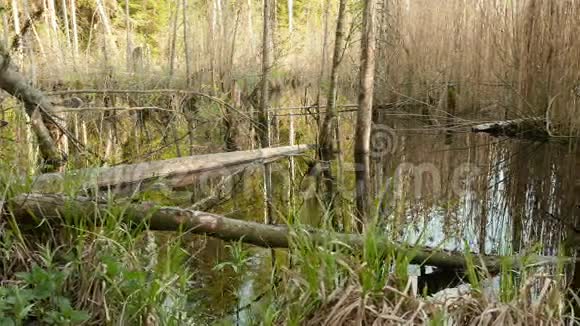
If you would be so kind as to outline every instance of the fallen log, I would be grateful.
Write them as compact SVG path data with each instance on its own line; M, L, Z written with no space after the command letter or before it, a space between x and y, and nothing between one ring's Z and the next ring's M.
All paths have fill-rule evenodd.
M30 118L30 125L37 138L40 153L45 162L50 170L56 170L66 163L66 156L61 154L57 145L57 139L62 136L60 128L51 116L53 107L49 100L38 90L30 85L23 75L18 72L18 69L12 61L8 52L4 47L0 45L0 88L24 103L24 107L27 114Z
M516 137L534 140L545 140L551 137L545 128L545 119L538 117L535 118L526 118L510 120L488 122L472 126L472 131L478 133L487 133L496 136Z
M166 109L154 106L146 106L144 107L80 107L76 108L62 107L57 107L52 111L55 113L78 113L96 111L144 111L154 110L159 111L175 112L178 113L176 110Z
M71 171L64 173L51 173L39 175L33 182L32 191L43 193L57 193L62 192L66 179L74 179L76 184L80 183L79 190L107 189L119 194L131 193L147 185L160 180L169 188L177 188L190 185L198 180L200 175L207 176L219 175L227 176L240 168L255 164L260 164L274 161L284 157L301 154L312 148L311 144L270 148L254 150L190 156L165 160L115 166L111 167L90 168Z
M160 207L153 203L120 203L127 221L139 224L146 222L151 230L168 231L183 231L210 236L229 241L241 241L258 246L270 248L289 248L298 232L315 244L344 244L344 249L359 253L364 248L365 240L364 235L331 232L318 229L301 229L291 228L285 225L269 225L248 221L233 219L210 213L174 207ZM45 219L54 221L72 211L78 216L96 221L99 214L109 214L111 205L85 197L73 198L56 194L51 195L31 193L17 196L8 202L8 212L21 224L33 224ZM383 249L391 249L398 253L408 254L409 263L430 265L452 270L465 269L469 260L463 254L423 247L410 246L383 239L376 244ZM484 265L490 273L498 272L503 262L515 268L541 264L554 264L562 262L572 262L577 260L571 258L538 256L512 256L504 257L473 254L473 263Z

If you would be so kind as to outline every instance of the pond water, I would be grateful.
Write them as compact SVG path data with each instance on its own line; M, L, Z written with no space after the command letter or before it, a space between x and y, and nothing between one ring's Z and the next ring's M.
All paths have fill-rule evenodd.
M466 133L447 134L443 133L426 134L413 128L412 124L401 123L390 132L397 137L396 146L376 162L373 170L377 176L377 189L391 189L386 191L388 198L383 215L399 221L395 225L408 225L398 233L411 242L421 238L426 245L437 246L452 250L462 250L467 242L472 251L488 254L498 254L525 251L540 243L546 255L552 255L569 227L564 224L574 225L577 214L578 195L580 183L577 163L580 156L564 146L555 144L540 144L517 140L495 138L480 134Z
M510 254L514 252L535 252L547 255L557 255L559 246L574 233L572 229L579 217L580 185L580 154L571 147L560 144L543 144L519 140L498 138L467 132L448 133L412 120L399 119L375 126L372 139L372 192L380 224L389 238L432 247L463 251L467 247L473 252L489 254ZM231 273L217 272L211 268L221 261L229 259L223 242L216 240L206 240L206 247L199 258L197 266L209 304L217 315L229 314L236 309L231 306L242 306L250 302L266 288L271 276L270 251L256 248L251 249L250 271L244 278L233 281ZM294 158L294 165L284 161L275 164L273 176L275 191L274 200L279 218L286 218L290 211L296 211L301 222L318 225L324 212L316 192L318 179L302 158ZM218 210L221 214L264 222L264 206L261 167L243 175L243 190L236 192L233 199ZM352 163L352 135L354 117L344 117L341 126L342 152L339 185L343 200L351 206L354 202L354 172L356 168ZM242 297L241 303L234 304L234 296ZM291 165L295 167L294 173L289 172ZM294 210L289 209L290 202L294 204ZM244 316L233 317L243 321Z

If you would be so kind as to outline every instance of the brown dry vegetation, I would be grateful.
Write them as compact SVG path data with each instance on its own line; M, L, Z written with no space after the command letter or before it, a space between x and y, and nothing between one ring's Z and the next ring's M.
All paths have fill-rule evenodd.
M476 1L451 0L436 2L425 0L386 1L390 9L387 18L388 26L383 26L382 43L386 44L382 51L383 60L377 76L377 96L380 101L413 99L430 104L435 112L446 107L441 104L447 83L453 83L458 91L458 114L485 119L495 119L540 116L548 119L551 133L558 136L577 135L580 98L578 90L580 79L580 40L577 36L580 31L578 20L580 13L580 2L572 0L558 1L527 0L521 1Z
M540 295L533 299L538 294L529 284L522 288L518 298L510 302L499 302L496 298L486 297L485 295L461 292L427 299L418 297L412 292L410 284L404 290L389 286L385 287L383 293L365 294L359 285L350 285L333 293L333 297L329 298L327 303L314 313L305 324L310 325L557 325L574 323L574 317L565 313L566 308L559 299L560 293L554 280L538 277L542 284Z

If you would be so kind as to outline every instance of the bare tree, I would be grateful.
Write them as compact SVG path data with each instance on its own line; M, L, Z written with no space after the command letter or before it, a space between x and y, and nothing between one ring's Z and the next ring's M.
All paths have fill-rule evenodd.
M247 14L248 26L247 24L250 46L254 49L255 40L254 31L253 19L252 4L252 0L248 0L247 3Z
M293 0L288 0L287 4L288 8L288 28L290 33L294 32L293 31L294 26L293 21L293 13L294 5Z
M49 19L50 25L50 29L51 29L53 33L57 33L58 29L58 25L56 15L56 10L55 1L53 0L47 0L48 17Z
M14 30L16 34L19 34L21 30L20 27L20 22L18 4L18 0L12 0L12 10L13 22ZM20 44L19 43L19 48L16 50L20 50Z
M172 28L170 41L169 56L170 61L169 70L169 76L171 80L174 74L176 54L177 27L179 8L180 3L176 2L174 5L175 7L171 14L172 18Z
M327 193L329 197L326 204L331 204L334 193L336 187L334 186L335 180L332 173L332 162L335 158L336 146L336 129L338 128L337 119L338 114L336 104L338 77L338 70L341 60L341 55L344 45L344 32L346 4L347 0L340 0L338 14L334 48L327 101L327 108L324 122L322 123L319 142L320 146L320 156L324 165L323 169Z
M56 14L56 8L54 0L46 0L44 2L46 6L47 17L48 21L48 33L50 42L51 50L55 52L60 51L61 59L64 60L64 55L65 53L60 46L58 36L58 26Z
M189 34L189 25L187 17L188 15L188 0L183 0L183 25L184 30L183 34L184 40L184 53L186 69L186 81L188 89L191 85L191 74L190 57Z
M129 0L125 0L125 12L126 44L126 60L127 70L131 72L132 65L131 61L132 53L131 45L130 30L130 11Z
M259 117L258 133L262 149L270 146L270 133L268 113L269 107L269 79L270 73L273 63L273 47L271 23L271 17L273 0L264 0L263 17L262 71ZM271 168L269 164L265 164L264 187L266 198L266 223L273 223L272 189L271 176Z
M359 229L363 229L361 224L370 218L371 206L369 191L370 191L370 139L372 124L372 108L374 85L375 53L376 40L375 39L375 0L364 0L362 37L361 48L358 108L354 151L356 171L356 196L357 216L359 219Z
M5 10L4 9L1 13L2 18L3 30L3 45L6 49L8 46L9 38L10 32L9 34L9 29L8 18ZM9 6L7 2L9 0L5 0L1 3L3 4L5 8Z
M27 75L34 86L37 81L36 58L33 47L31 45L29 33L24 33L27 35L23 35L20 32L20 42L26 52L26 56L29 61ZM30 4L28 0L23 0L22 5L24 16L29 23L29 26L32 26L32 22L29 20L32 20L30 9ZM30 27L31 29L34 27Z
M116 53L116 48L115 43L113 39L113 32L112 28L106 8L103 0L96 0L97 10L99 14L105 35L104 34L105 39L103 43L104 44L104 48L106 59L108 60L109 53Z
M206 39L207 45L207 49L209 52L210 69L211 77L211 92L214 93L216 86L216 68L217 64L216 55L216 44L215 40L217 33L217 10L215 1L211 1L211 7L209 4L207 9L211 11L208 14L209 32Z
M329 20L330 12L331 0L326 0L324 10L324 28L322 50L321 57L321 61L319 74L317 94L317 100L318 110L320 113L320 107L322 104L322 83L325 76L326 68L326 61L328 49Z
M258 133L260 141L262 147L269 147L269 125L268 120L269 98L269 76L273 64L272 45L271 14L271 10L272 0L264 0L263 19L264 19L263 26L263 36L262 59L262 76L260 88L260 101L259 120Z
M70 11L72 27L72 34L73 56L73 61L75 61L75 65L79 54L79 47L77 18L76 7L76 0L70 0Z
M70 28L69 23L68 10L66 2L66 0L62 0L61 3L62 7L63 22L65 33L67 48L68 49L70 49L72 45L71 42Z

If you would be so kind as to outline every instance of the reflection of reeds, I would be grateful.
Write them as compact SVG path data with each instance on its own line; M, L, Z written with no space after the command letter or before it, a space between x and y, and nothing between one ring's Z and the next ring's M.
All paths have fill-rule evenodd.
M441 97L449 81L457 85L458 114L484 114L480 110L487 108L485 114L498 118L511 118L537 116L547 116L556 135L573 131L579 122L578 96L573 91L578 85L580 66L580 40L577 36L580 29L580 1L548 1L530 0L501 2L488 0L474 2L459 0L451 0L434 3L428 0L403 1L395 0L395 5L391 5L392 28L384 31L382 37L391 44L395 43L380 61L386 73L384 78L379 78L378 96L386 99L393 96L390 91L432 102Z

